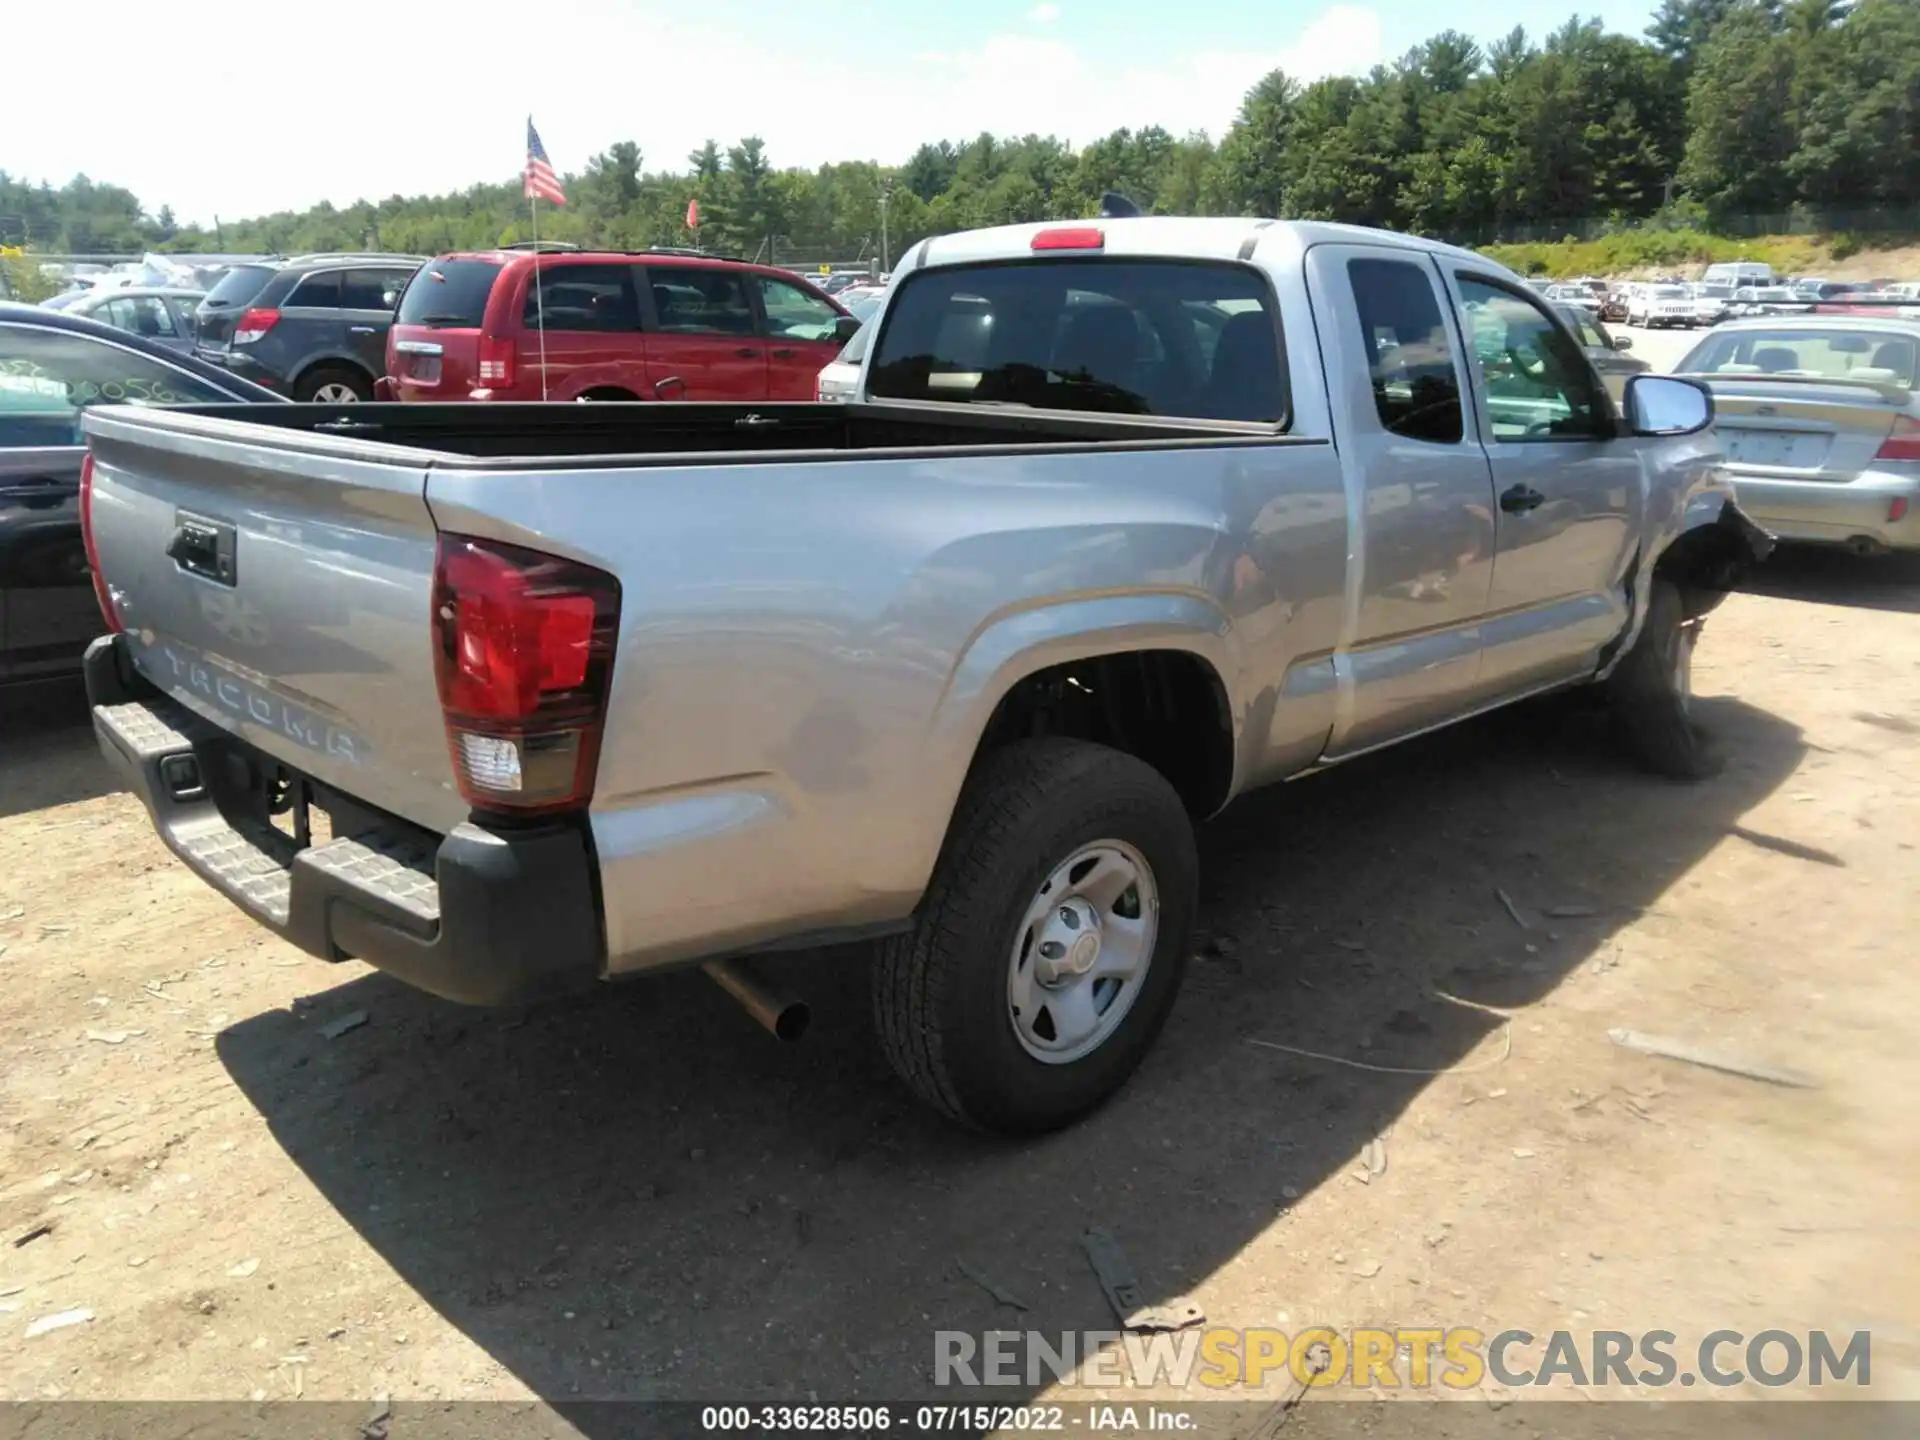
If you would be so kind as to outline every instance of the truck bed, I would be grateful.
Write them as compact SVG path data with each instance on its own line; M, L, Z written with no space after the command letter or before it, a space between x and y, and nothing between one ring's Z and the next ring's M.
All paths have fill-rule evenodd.
M941 407L894 403L772 403L756 405L647 402L561 406L532 403L477 404L229 405L182 407L171 412L437 452L457 460L584 458L608 465L671 464L692 453L709 463L731 454L752 459L772 450L794 460L849 451L975 450L1033 446L1057 448L1188 445L1207 441L1273 443L1273 426L1096 414L1068 415L992 407Z

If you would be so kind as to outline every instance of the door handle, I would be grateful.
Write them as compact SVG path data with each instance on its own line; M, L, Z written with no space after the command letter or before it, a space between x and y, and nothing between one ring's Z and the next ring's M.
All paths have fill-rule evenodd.
M759 356L761 352L758 348L752 347L739 347L735 353L738 358L751 358Z
M372 326L366 326L357 325L349 327L350 333L358 335L371 335L376 333L376 327Z
M794 359L798 351L790 348L775 349L771 353L772 358L782 360Z
M1522 514L1531 511L1545 502L1546 497L1541 493L1524 484L1516 484L1500 495L1500 507L1504 512L1512 514Z

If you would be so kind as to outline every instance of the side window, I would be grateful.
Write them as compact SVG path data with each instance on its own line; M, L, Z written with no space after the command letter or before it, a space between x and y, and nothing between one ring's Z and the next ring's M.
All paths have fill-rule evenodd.
M537 293L530 283L523 306L523 324L530 329L543 322L547 330L576 332L631 333L641 328L631 283L635 267L619 264L555 264L540 267Z
M1501 442L1594 439L1610 432L1610 412L1590 364L1573 340L1535 303L1512 290L1462 275L1458 280L1469 333L1475 337L1475 363L1486 400L1493 440Z
M830 340L840 315L832 306L792 284L768 276L757 276L757 281L766 318L766 332L769 336L807 340Z
M0 325L0 449L79 445L82 441L78 416L85 407L99 402L162 405L229 402L233 397L169 365L92 337L22 325Z
M345 271L341 278L340 308L352 310L392 312L408 278L405 272L375 269L360 269Z
M1387 431L1412 439L1445 444L1459 443L1465 432L1458 375L1439 303L1428 270L1420 264L1401 261L1355 259L1348 266L1378 417Z
M757 333L755 317L741 272L691 267L669 269L664 267L650 272L651 287L659 331L671 334L716 334L751 337Z
M312 272L300 280L282 305L289 307L339 309L341 302L341 271Z

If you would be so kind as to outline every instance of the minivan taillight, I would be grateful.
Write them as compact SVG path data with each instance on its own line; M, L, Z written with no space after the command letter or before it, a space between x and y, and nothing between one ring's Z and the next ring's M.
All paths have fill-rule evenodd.
M1903 415L1895 418L1892 430L1877 452L1875 459L1893 461L1920 461L1920 422Z
M256 307L247 309L236 323L230 342L235 345L251 344L263 338L277 323L281 313L275 308Z
M478 538L443 533L438 540L433 603L436 679L452 763L461 795L476 809L538 814L584 806L592 795L612 669L620 602L619 582L605 572L561 558Z
M93 590L104 622L110 633L121 633L123 627L100 566L93 526L92 511L95 469L93 456L90 452L82 458L79 480L78 503L84 553L90 571Z
M478 345L477 380L481 386L511 386L515 379L516 343L513 339L482 335Z

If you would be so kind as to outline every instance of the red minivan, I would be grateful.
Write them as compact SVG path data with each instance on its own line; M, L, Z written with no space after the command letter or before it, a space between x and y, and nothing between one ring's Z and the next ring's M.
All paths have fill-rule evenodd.
M817 378L859 325L841 306L789 272L710 257L662 253L500 252L448 254L422 265L402 296L387 344L386 373L394 398L407 401L670 400L747 402L815 399Z

